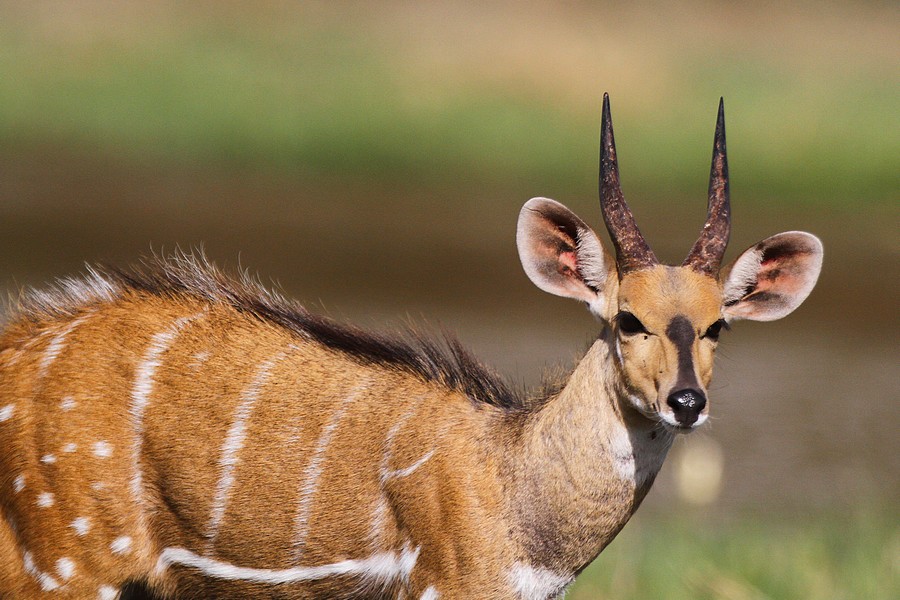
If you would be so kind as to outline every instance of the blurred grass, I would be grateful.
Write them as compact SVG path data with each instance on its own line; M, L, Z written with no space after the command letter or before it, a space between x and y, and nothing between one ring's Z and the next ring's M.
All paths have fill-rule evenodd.
M639 514L589 568L582 574L566 596L567 600L620 600L658 598L670 600L793 600L797 599L834 600L887 600L900 597L900 532L895 513L874 511L851 516L799 517L790 521L780 521L771 515L720 522Z
M458 2L441 9L396 1L375 7L360 3L289 5L268 2L255 12L232 5L200 9L165 3L159 9L128 1L115 6L90 1L79 8L5 6L0 17L0 146L55 143L109 152L132 160L190 162L237 168L288 170L360 180L491 183L527 180L548 191L593 188L598 104L603 90L611 91L626 187L658 196L668 190L703 193L717 99L726 96L733 183L748 196L849 206L896 199L900 153L900 64L890 23L897 23L897 9L859 4L846 14L833 8L770 9L765 19L726 5L691 3L673 12L649 5L516 10L502 2L485 8Z

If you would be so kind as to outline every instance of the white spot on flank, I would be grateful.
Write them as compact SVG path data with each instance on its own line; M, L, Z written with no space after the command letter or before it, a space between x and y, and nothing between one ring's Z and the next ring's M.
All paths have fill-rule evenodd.
M115 600L119 594L119 590L107 585L102 585L98 590L98 600Z
M21 474L14 479L13 486L15 493L21 492L25 487L25 476Z
M196 370L201 366L208 360L211 355L211 352L206 350L195 353L193 358L193 362L188 366L192 369Z
M67 396L61 400L60 404L60 408L64 411L69 411L76 407L77 404L73 397Z
M295 538L294 542L295 558L299 558L302 554L308 530L308 521L311 510L313 497L316 491L326 451L335 429L339 424L349 405L353 401L361 394L367 384L363 383L354 388L344 399L339 406L333 413L329 421L323 429L313 454L305 471L295 523Z
M85 517L78 517L71 522L70 526L75 530L76 534L80 537L86 535L89 531L91 527L90 520Z
M535 567L518 561L508 573L508 579L514 590L522 600L544 600L558 596L572 580L571 576L559 574L542 567Z
M285 569L266 569L243 567L198 555L184 548L166 548L161 554L156 567L157 575L162 574L169 565L180 565L194 568L206 576L229 580L237 580L271 584L278 584L322 579L334 576L356 576L377 582L389 582L397 579L406 580L414 567L419 553L419 548L411 549L405 546L399 555L395 552L379 553L364 559L352 559L324 565L309 567L296 567Z
M441 596L437 591L434 586L428 586L423 593L420 598L420 600L437 600Z
M23 561L26 572L34 578L39 584L43 591L53 591L59 588L60 586L56 579L38 569L34 561L33 555L29 552L25 552L23 555Z
M107 485L105 482L94 482L90 484L91 489L95 491L101 491L106 489Z
M93 444L93 451L94 455L100 458L107 458L111 456L113 451L113 447L109 443L105 441L99 441Z
M287 355L283 352L261 364L254 378L244 393L242 400L237 408L234 419L223 444L219 461L220 473L213 502L207 535L210 552L211 551L227 506L228 495L234 482L234 471L238 462L238 454L243 447L246 436L246 426L258 397L270 374L272 367Z
M57 460L56 456L52 454L47 454L42 457L41 457L40 461L45 464L52 464L56 462Z
M162 356L169 348L183 327L193 320L203 316L202 312L195 315L176 319L168 329L153 336L141 362L137 367L135 380L132 387L129 411L133 435L131 452L132 474L130 485L133 500L140 509L137 516L137 526L139 531L146 531L146 508L143 496L143 477L140 463L143 445L143 425L144 414L149 403L153 389L156 370L162 363Z
M72 453L76 451L77 449L77 444L71 442L66 444L62 447L62 452L67 453Z
M46 508L52 506L54 503L54 494L47 492L43 492L38 495L36 503L38 507Z
M8 420L12 417L14 410L15 406L11 403L0 408L0 423Z
M63 557L56 561L56 570L62 580L69 580L74 574L75 566L72 560L66 557Z
M126 554L131 551L132 545L132 538L129 536L122 536L115 539L110 545L111 551L115 554Z

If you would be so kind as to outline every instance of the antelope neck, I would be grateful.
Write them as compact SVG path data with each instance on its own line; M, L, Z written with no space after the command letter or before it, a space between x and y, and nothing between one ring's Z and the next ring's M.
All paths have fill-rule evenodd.
M516 464L510 468L511 478L510 509L526 560L559 573L577 574L611 541L637 509L653 482L672 443L673 435L637 411L624 394L612 357L613 333L607 328L576 367L562 391L538 412L529 416L508 459Z

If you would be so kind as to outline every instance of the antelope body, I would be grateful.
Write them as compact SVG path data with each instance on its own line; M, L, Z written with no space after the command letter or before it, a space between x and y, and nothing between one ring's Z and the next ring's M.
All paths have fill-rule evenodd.
M452 341L378 336L330 322L245 280L231 280L200 260L185 256L129 272L99 272L23 298L0 340L0 598L116 598L127 582L139 582L180 598L556 598L619 532L645 497L677 432L688 432L707 419L707 390L719 328L728 320L781 318L801 303L815 283L821 263L822 245L812 235L795 231L771 237L746 251L725 275L718 275L730 218L721 104L712 165L708 222L683 266L660 266L635 226L620 190L608 100L605 96L601 137L601 207L617 253L613 260L584 222L559 203L540 198L529 201L520 214L517 241L526 274L543 290L584 301L601 324L599 336L562 385L540 397L520 398Z

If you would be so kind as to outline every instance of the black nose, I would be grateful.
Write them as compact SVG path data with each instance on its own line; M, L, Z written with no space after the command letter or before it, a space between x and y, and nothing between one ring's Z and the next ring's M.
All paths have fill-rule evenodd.
M697 390L689 389L685 389L674 392L670 394L667 400L667 404L673 409L675 417L679 424L685 427L689 427L695 422L706 405L706 400L703 394Z

